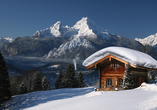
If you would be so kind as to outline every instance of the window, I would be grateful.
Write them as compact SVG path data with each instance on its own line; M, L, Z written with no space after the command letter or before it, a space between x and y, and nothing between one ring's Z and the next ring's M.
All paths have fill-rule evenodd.
M118 85L121 86L123 85L123 79L118 79Z
M117 68L118 66L118 64L116 62L114 65L113 63L113 68Z
M107 86L112 86L112 79L107 79Z

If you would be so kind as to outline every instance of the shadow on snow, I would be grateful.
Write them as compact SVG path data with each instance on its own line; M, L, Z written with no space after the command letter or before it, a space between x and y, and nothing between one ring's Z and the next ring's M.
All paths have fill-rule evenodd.
M13 110L20 109L24 109L26 108L35 106L39 104L45 103L49 101L53 101L63 99L71 98L77 96L83 95L93 91L94 89L93 87L90 87L86 88L71 88L59 89L47 91L42 91L34 92L26 94L13 96L11 100L5 103L5 106L1 108L0 109L6 109Z

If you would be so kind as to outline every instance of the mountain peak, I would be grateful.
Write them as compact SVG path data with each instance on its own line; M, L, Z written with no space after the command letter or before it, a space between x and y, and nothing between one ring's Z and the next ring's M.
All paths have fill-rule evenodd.
M50 27L50 29L52 28L56 28L54 29L59 30L61 27L62 26L61 21L57 21L55 24Z
M135 40L140 42L142 44L148 44L152 46L153 46L157 45L157 33L156 33L152 35L150 35L147 37L143 39L139 38L135 38Z
M89 38L94 38L94 39L98 37L98 36L104 39L110 39L107 31L104 29L100 27L93 21L87 17L84 17L76 23L73 27L74 28L78 30L78 34L76 35L77 37L81 36L85 36Z
M93 25L94 26L98 25L96 23L87 17L84 17L76 23L73 27L77 29L78 28L81 26L83 26L87 25L92 26Z
M111 37L107 34L109 33L107 31L100 27L93 21L87 17L82 17L82 19L77 22L76 23L73 27L63 26L62 27L61 21L57 21L54 25L50 26L50 28L47 28L43 30L38 31L32 36L35 37L47 38L54 37L72 37L70 36L77 37L82 37L91 39L95 39L99 37L107 40Z
M61 23L61 21L56 22L54 25L53 24L50 28L50 33L56 37L61 37L63 32L62 31L63 27Z

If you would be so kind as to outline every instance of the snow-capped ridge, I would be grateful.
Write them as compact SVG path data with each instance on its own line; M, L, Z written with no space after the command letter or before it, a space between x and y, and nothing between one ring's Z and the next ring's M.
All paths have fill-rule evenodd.
M65 31L67 31L69 27L66 25L67 26L62 26L61 21L56 22L54 25L50 26L50 28L48 28L38 31L40 30L36 31L36 33L32 35L33 37L38 38L38 37L43 38L57 37L61 37L65 35L63 34L67 32Z
M92 26L97 26L97 24L93 21L87 17L83 17L82 19L77 22L76 23L73 27L77 29L79 29L81 26L89 24L87 25Z
M59 30L61 26L62 26L61 21L57 21L54 25L50 26L50 28L56 28L54 29Z
M53 56L57 57L55 56L60 56L64 54L65 54L66 50L67 51L71 52L72 49L78 46L78 47L81 46L85 47L86 48L93 48L92 44L91 46L90 43L89 44L88 40L80 38L74 38L74 39L70 41L65 43L66 44L63 44L57 49L53 55ZM51 56L47 57L48 58ZM52 57L52 54L51 55Z
M51 58L49 57L54 56L52 55L56 52L57 48L55 47L56 48L52 48L54 49L50 51L46 57L47 58Z
M155 46L157 43L157 33L156 33L152 35L150 35L147 37L143 39L139 38L135 38L136 41L138 41L143 44L148 44L152 46Z
M88 35L89 36L93 38L97 38L97 36L100 36L104 39L108 40L109 39L108 32L104 29L98 26L95 22L90 19L86 17L83 17L80 21L76 22L76 23L72 28L78 29L78 34L74 36L77 36L75 37L83 36L87 36L89 39Z
M56 22L53 26L50 27L50 33L56 37L61 37L63 32L64 32L64 29L61 23L61 21Z
M37 32L31 36L35 37L39 38L38 37L42 38L59 37L69 37L73 36L76 37L80 37L84 36L88 38L96 39L98 36L102 38L102 39L109 40L110 38L109 33L104 29L100 27L93 21L87 17L83 17L82 19L77 22L76 23L73 27L65 26L62 25L61 21L57 21L54 25L50 26L50 28L47 28L39 31L35 31Z
M7 37L5 38L0 38L1 41L8 42L13 42L14 40L14 38Z

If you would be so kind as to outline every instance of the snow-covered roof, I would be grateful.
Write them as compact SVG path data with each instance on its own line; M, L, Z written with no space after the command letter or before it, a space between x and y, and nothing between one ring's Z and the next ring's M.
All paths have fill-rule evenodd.
M153 58L147 54L146 54L142 52L137 51L132 49L121 47L109 47L102 49L96 52L90 56L86 59L84 60L83 65L83 66L87 66L86 67L94 63L107 56L111 54L112 55L123 60L124 61L125 61L131 64L136 66L140 66L150 68L157 68L157 61Z

